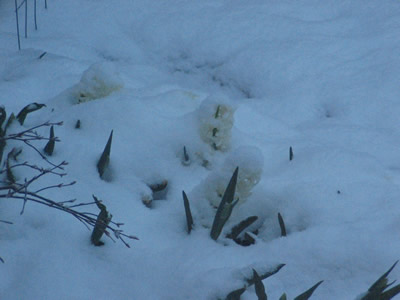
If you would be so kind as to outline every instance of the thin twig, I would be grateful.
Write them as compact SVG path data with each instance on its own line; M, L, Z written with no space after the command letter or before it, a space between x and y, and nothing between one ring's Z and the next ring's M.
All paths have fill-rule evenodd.
M71 182L67 184L62 183L55 185L45 187L38 190L33 193L39 193L45 190L50 189L57 188L61 188L74 185L76 182L77 181L72 181L74 182Z

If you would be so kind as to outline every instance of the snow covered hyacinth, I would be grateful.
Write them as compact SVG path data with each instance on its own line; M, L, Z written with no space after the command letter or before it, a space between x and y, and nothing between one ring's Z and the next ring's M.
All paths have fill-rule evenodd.
M203 195L202 199L206 198L211 205L216 208L220 203L228 183L236 167L239 166L239 173L236 187L235 200L239 200L238 204L244 203L251 194L252 189L257 185L261 178L263 167L263 156L261 152L257 147L249 146L241 146L231 153L227 158L220 169L213 172L196 188L197 192Z
M231 131L234 121L233 115L234 116L235 107L232 105L231 101L221 94L216 95L212 95L206 98L201 104L198 110L199 133L202 140L209 145L215 150L226 151L230 148L231 135Z
M100 62L92 65L84 72L79 83L74 87L74 94L78 104L80 103L89 101L108 96L108 95L117 90L121 89L123 86L123 82L119 76L114 65L110 62Z

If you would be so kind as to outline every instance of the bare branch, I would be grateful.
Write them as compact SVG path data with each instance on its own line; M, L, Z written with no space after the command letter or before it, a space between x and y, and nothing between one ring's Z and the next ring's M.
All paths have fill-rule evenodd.
M74 185L76 182L77 181L72 181L74 182L71 182L67 184L62 183L55 185L45 187L38 190L33 193L39 193L45 190L50 189L57 188L61 188ZM70 202L70 200L69 200L66 202Z

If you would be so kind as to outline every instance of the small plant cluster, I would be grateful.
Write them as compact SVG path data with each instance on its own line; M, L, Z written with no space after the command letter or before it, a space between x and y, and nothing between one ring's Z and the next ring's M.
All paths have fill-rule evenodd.
M356 300L389 300L400 294L400 284L393 286L394 282L388 283L388 276L397 264L397 260L390 268L371 285L368 291L357 297ZM240 300L241 295L251 286L254 285L255 292L258 300L264 300L268 299L265 287L262 281L267 278L277 273L286 265L281 264L268 271L260 274L254 269L252 269L253 275L251 278L245 278L244 283L242 287L230 292L223 300ZM307 290L294 298L294 300L306 300L310 298L318 287L324 282L320 281ZM287 300L287 296L284 292L278 300Z
M195 208L198 216L200 216L202 225L211 228L210 235L214 240L217 240L232 213L235 206L243 204L250 196L253 188L257 185L261 178L263 162L263 157L260 150L255 147L245 146L241 146L229 154L219 170L214 170L194 189L190 198L195 198ZM243 232L259 218L256 216L251 216L241 222L232 228L232 232L224 236L233 240L237 243L246 246L255 243L255 236L257 232L246 231L243 238L241 234ZM183 192L186 215L190 210L189 197ZM191 226L193 226L193 216L188 217L192 222ZM229 185L225 185L230 178Z
M52 163L48 157L52 155L55 148L55 144L60 141L55 135L54 130L54 126L61 126L63 122L53 123L48 122L26 129L22 129L16 133L9 133L12 124L17 120L22 127L28 114L29 114L46 106L44 104L33 103L23 108L17 115L11 114L7 120L7 112L4 107L0 107L0 175L5 176L4 180L0 180L0 198L22 200L23 205L21 212L22 215L28 202L34 202L69 214L85 225L88 229L93 228L91 240L94 245L99 246L103 244L100 240L101 236L105 234L112 239L111 233L128 247L130 246L124 239L138 239L135 237L124 233L120 228L123 224L117 223L111 221L111 214L108 213L104 204L93 195L94 201L85 203L75 203L76 199L61 201L56 201L43 196L42 192L49 189L62 188L73 185L77 182L74 181L69 183L60 183L55 185L45 186L38 189L32 189L34 183L44 176L51 175L62 177L66 175L64 168L68 163L64 161L57 164ZM21 162L19 157L25 148L31 149L41 157L48 167L38 166L27 161ZM33 170L34 174L30 178L26 178L21 182L18 178L15 171L22 169L28 169ZM77 210L78 207L87 206L91 206L95 205L101 210L98 215ZM46 127L50 127L50 133L49 138L44 137L39 134L37 130ZM9 142L13 144L21 144L26 147L13 147L6 156L3 155ZM45 146L41 150L34 144L41 141L46 141ZM10 223L12 222L2 221L4 223Z
M237 151L226 160L224 172L213 172L197 187L202 191L200 198L206 198L211 206L217 209L210 230L210 236L214 241L219 238L235 207L242 202L251 194L251 189L260 181L261 171L256 166L263 165L262 156L253 149L243 151ZM213 151L225 151L229 149L234 110L227 104L221 104L214 98L208 98L202 104L199 110L200 135L203 141L210 145ZM267 294L263 280L277 273L285 264L281 264L271 271L260 274L253 268L253 276L245 281L243 286L229 293L223 300L240 300L241 295L253 284L258 300L267 300ZM388 300L400 293L400 284L392 287L393 283L388 284L387 276L395 266L397 262L385 273L358 300ZM251 216L236 224L224 237L234 240L238 245L247 246L256 243L258 231L246 231L258 218L258 216ZM186 219L187 234L191 233L195 225L189 198L186 193L182 191L183 202ZM301 294L295 297L294 300L308 300L323 281L320 281ZM277 219L282 237L286 237L288 233L282 214L278 212ZM234 163L238 163L226 187L222 184L226 177L227 165L231 167ZM183 149L182 164L186 166L190 165L191 161L185 145ZM294 159L293 147L289 147L289 162ZM241 165L245 166L245 174L240 176L239 169ZM287 300L287 296L284 292L278 300ZM250 156L253 160L247 160Z
M224 226L231 215L233 209L237 204L239 200L235 200L235 191L237 183L239 169L237 166L228 184L216 213L210 233L210 237L214 240L217 240L221 233ZM388 283L388 276L398 262L397 262L386 272L369 288L367 292L356 299L359 300L390 300L400 293L400 284L392 287L393 283ZM229 293L223 300L240 300L241 295L251 286L254 285L258 300L267 300L267 294L262 280L263 280L277 273L286 265L281 263L271 271L260 274L253 268L253 277L245 280L244 286ZM238 237L242 232L257 220L257 216L251 216L238 224L232 228L231 232L225 236L231 239L242 245L247 246L254 243L255 239L252 234L246 232L245 239L241 241ZM193 217L191 211L189 200L184 190L182 193L186 218L187 231L190 235L194 225ZM320 281L309 289L294 298L294 300L308 300L323 281ZM286 227L282 215L278 212L278 220L281 230L281 236L283 237L287 235ZM287 300L287 296L284 292L278 300Z
M393 298L400 293L400 284L393 286L394 282L388 283L388 276L397 264L399 262L397 261L380 277L379 277L377 281L373 283L366 293L357 298L357 300L389 300Z
M257 296L258 300L266 300L268 299L266 290L264 285L262 281L267 278L277 273L286 265L280 264L271 270L260 274L253 268L252 271L252 278L244 278L244 286L229 293L223 300L240 300L241 295L250 287L254 285L255 292ZM320 281L310 288L304 292L294 298L294 300L305 300L309 299L314 292L323 281ZM287 296L286 293L283 293L279 300L287 300Z
M210 236L213 240L217 240L221 234L224 227L231 215L234 207L239 203L239 199L235 197L239 174L239 167L236 168L226 188L218 207L211 227ZM226 234L226 237L233 240L240 245L247 246L255 243L257 232L245 232L243 239L239 237L243 232L259 218L256 216L251 216L232 227L230 232ZM194 223L189 200L187 195L184 191L182 192L187 225L187 230L189 235L193 228ZM281 235L285 237L287 233L285 224L282 215L278 212L278 220L281 230Z

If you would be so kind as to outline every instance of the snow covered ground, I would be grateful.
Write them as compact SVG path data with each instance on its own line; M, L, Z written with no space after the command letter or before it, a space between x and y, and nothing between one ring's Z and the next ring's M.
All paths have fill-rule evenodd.
M265 270L284 263L285 267L264 282L269 299L277 299L286 291L289 300L324 279L311 299L354 299L362 293L400 257L400 5L398 1L353 0L349 1L195 0L117 0L48 0L49 9L45 10L43 1L38 1L38 31L33 30L32 6L29 12L29 39L22 39L22 50L18 52L13 1L0 1L0 103L10 114L33 102L46 103L46 107L27 116L24 129L49 121L65 121L55 132L62 142L57 142L52 162L69 161L63 182L78 181L74 186L44 192L46 196L58 201L76 198L81 202L91 202L92 193L103 200L116 221L124 222L123 230L138 237L139 241L130 241L131 249L103 237L104 247L94 247L90 242L90 232L70 215L28 202L21 217L22 202L1 199L0 220L12 221L14 225L0 224L0 255L6 263L0 265L0 299L183 299L204 300L223 299L229 292L242 286L244 276L251 274L251 269ZM222 235L216 242L209 236L214 210L207 199L217 188L213 185L219 177L226 186L236 165L255 177L251 195L235 207ZM233 225L252 215L260 217L253 226L258 232L255 244L244 248L224 236ZM113 135L109 177L104 181L97 175L96 164L112 129ZM151 194L148 184L168 179L168 192L148 209L141 200ZM204 139L204 126L220 126L228 143L217 151L214 138ZM187 193L192 207L195 227L191 234L187 235L182 190ZM205 117L215 103L233 113L233 125L226 114L219 123ZM41 157L25 148L22 157L43 165ZM281 237L277 212L283 216L289 235ZM37 185L44 186L59 183L59 178L44 176ZM258 299L251 286L242 296L243 300ZM181 164L185 145L191 159L190 166ZM390 279L400 279L400 270L397 266L390 275ZM293 147L294 159L289 161L289 146ZM74 129L77 120L81 120L81 129ZM96 206L83 209L98 213ZM39 133L48 136L48 128ZM22 129L13 124L12 131Z

